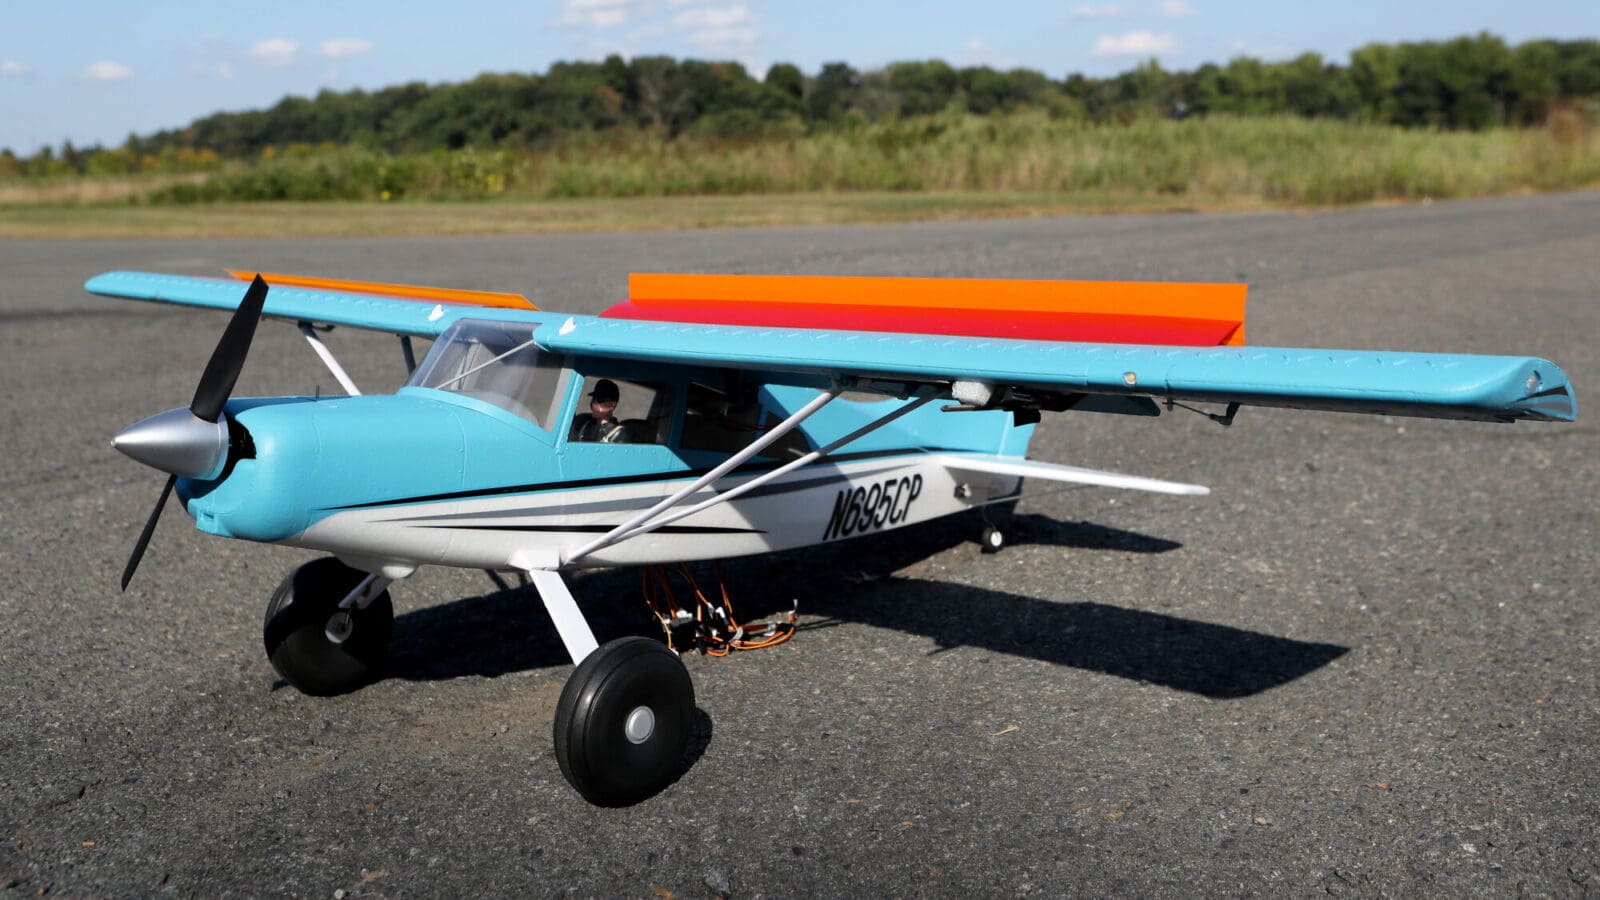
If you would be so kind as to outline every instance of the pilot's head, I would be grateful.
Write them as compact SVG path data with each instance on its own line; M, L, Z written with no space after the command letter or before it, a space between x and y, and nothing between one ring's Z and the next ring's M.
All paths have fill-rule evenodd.
M591 413L595 418L605 420L613 417L620 397L618 386L612 381L608 379L600 379L590 393L590 403Z

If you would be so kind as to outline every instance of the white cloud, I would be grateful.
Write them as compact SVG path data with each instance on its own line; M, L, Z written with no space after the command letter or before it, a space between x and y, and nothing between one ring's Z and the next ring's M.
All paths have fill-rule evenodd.
M23 77L29 75L32 70L28 65L17 60L11 59L0 60L0 77Z
M295 42L285 39L268 39L256 43L245 52L247 57L268 68L284 68L294 65L298 60L299 48Z
M1195 8L1185 0L1164 0L1159 5L1157 10L1159 15L1173 18L1190 16L1195 14Z
M1177 37L1171 34L1160 34L1140 30L1126 33L1122 35L1103 35L1098 38L1092 51L1093 55L1098 57L1117 56L1156 56L1170 52L1177 47Z
M687 35L683 38L684 43L714 56L742 59L750 57L757 49L761 41L761 31L754 27L727 27L723 28L707 29Z
M767 35L760 16L740 0L563 0L561 17L555 24L573 31L569 43L586 57L597 57L614 51L626 56L661 54L737 60L751 71L761 70L761 49Z
M711 28L736 27L754 23L759 21L742 2L731 6L724 7L702 6L686 10L674 17L673 24L683 28Z
M1117 17L1126 14L1126 8L1119 4L1113 3L1087 3L1073 6L1068 13L1070 19L1092 19Z
M370 53L374 50L374 46L370 40L355 38L326 40L321 46L321 54L325 57L332 59L343 59Z
M80 77L92 81L110 82L128 80L134 76L134 71L130 68L117 62L106 60L101 60L92 64L80 73Z
M733 57L748 57L754 54L762 39L760 20L744 3L728 6L705 6L689 8L677 14L672 21L673 28L681 32L683 43L712 54Z
M651 12L655 6L652 0L564 0L560 24L566 26L585 26L599 28L616 28L641 15Z

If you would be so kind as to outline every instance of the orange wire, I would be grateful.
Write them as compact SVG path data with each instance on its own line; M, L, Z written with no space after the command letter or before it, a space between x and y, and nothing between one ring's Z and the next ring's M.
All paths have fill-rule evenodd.
M733 615L731 597L721 566L717 561L714 570L718 582L720 605L710 600L685 563L678 563L679 573L695 596L695 644L702 653L716 657L723 657L734 651L756 650L778 645L790 639L795 632L795 616L791 611L786 622L761 623L750 631L760 636L744 637L746 630ZM646 566L642 575L644 599L666 634L668 647L675 650L672 623L688 613L678 605L667 566ZM661 612L664 605L668 613Z

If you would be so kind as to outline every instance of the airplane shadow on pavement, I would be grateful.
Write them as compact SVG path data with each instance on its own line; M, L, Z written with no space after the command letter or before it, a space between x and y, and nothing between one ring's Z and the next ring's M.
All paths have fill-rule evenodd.
M850 621L927 636L941 648L976 647L1154 684L1217 699L1244 698L1298 679L1348 652L1348 647L1289 639L1238 628L1088 601L1062 602L895 573L975 538L980 519L958 515L917 528L784 553L726 561L723 568L740 621L751 622L788 612L790 598L799 596L802 630ZM397 618L388 676L419 681L501 674L570 664L566 652L532 590L513 583L507 589L410 612ZM601 642L629 634L660 635L641 598L641 576L636 568L579 573L570 584ZM1035 544L1119 552L1162 553L1181 547L1179 543L1089 523L1063 522L1036 515L1018 515L1006 524L1012 545ZM703 587L716 584L710 563L691 567Z

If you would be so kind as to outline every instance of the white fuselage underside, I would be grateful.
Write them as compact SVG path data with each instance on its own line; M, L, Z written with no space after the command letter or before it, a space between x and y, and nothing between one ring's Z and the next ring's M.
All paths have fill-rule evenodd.
M1023 479L1013 475L952 471L929 454L909 454L838 463L824 462L798 469L735 499L675 521L663 528L606 546L566 568L662 563L739 556L839 540L916 524L1016 495ZM652 480L341 511L321 520L287 543L365 560L402 565L439 565L506 570L526 567L525 559L567 559L576 550L682 487L690 475L681 480ZM732 476L683 500L679 508L697 504L757 476Z

